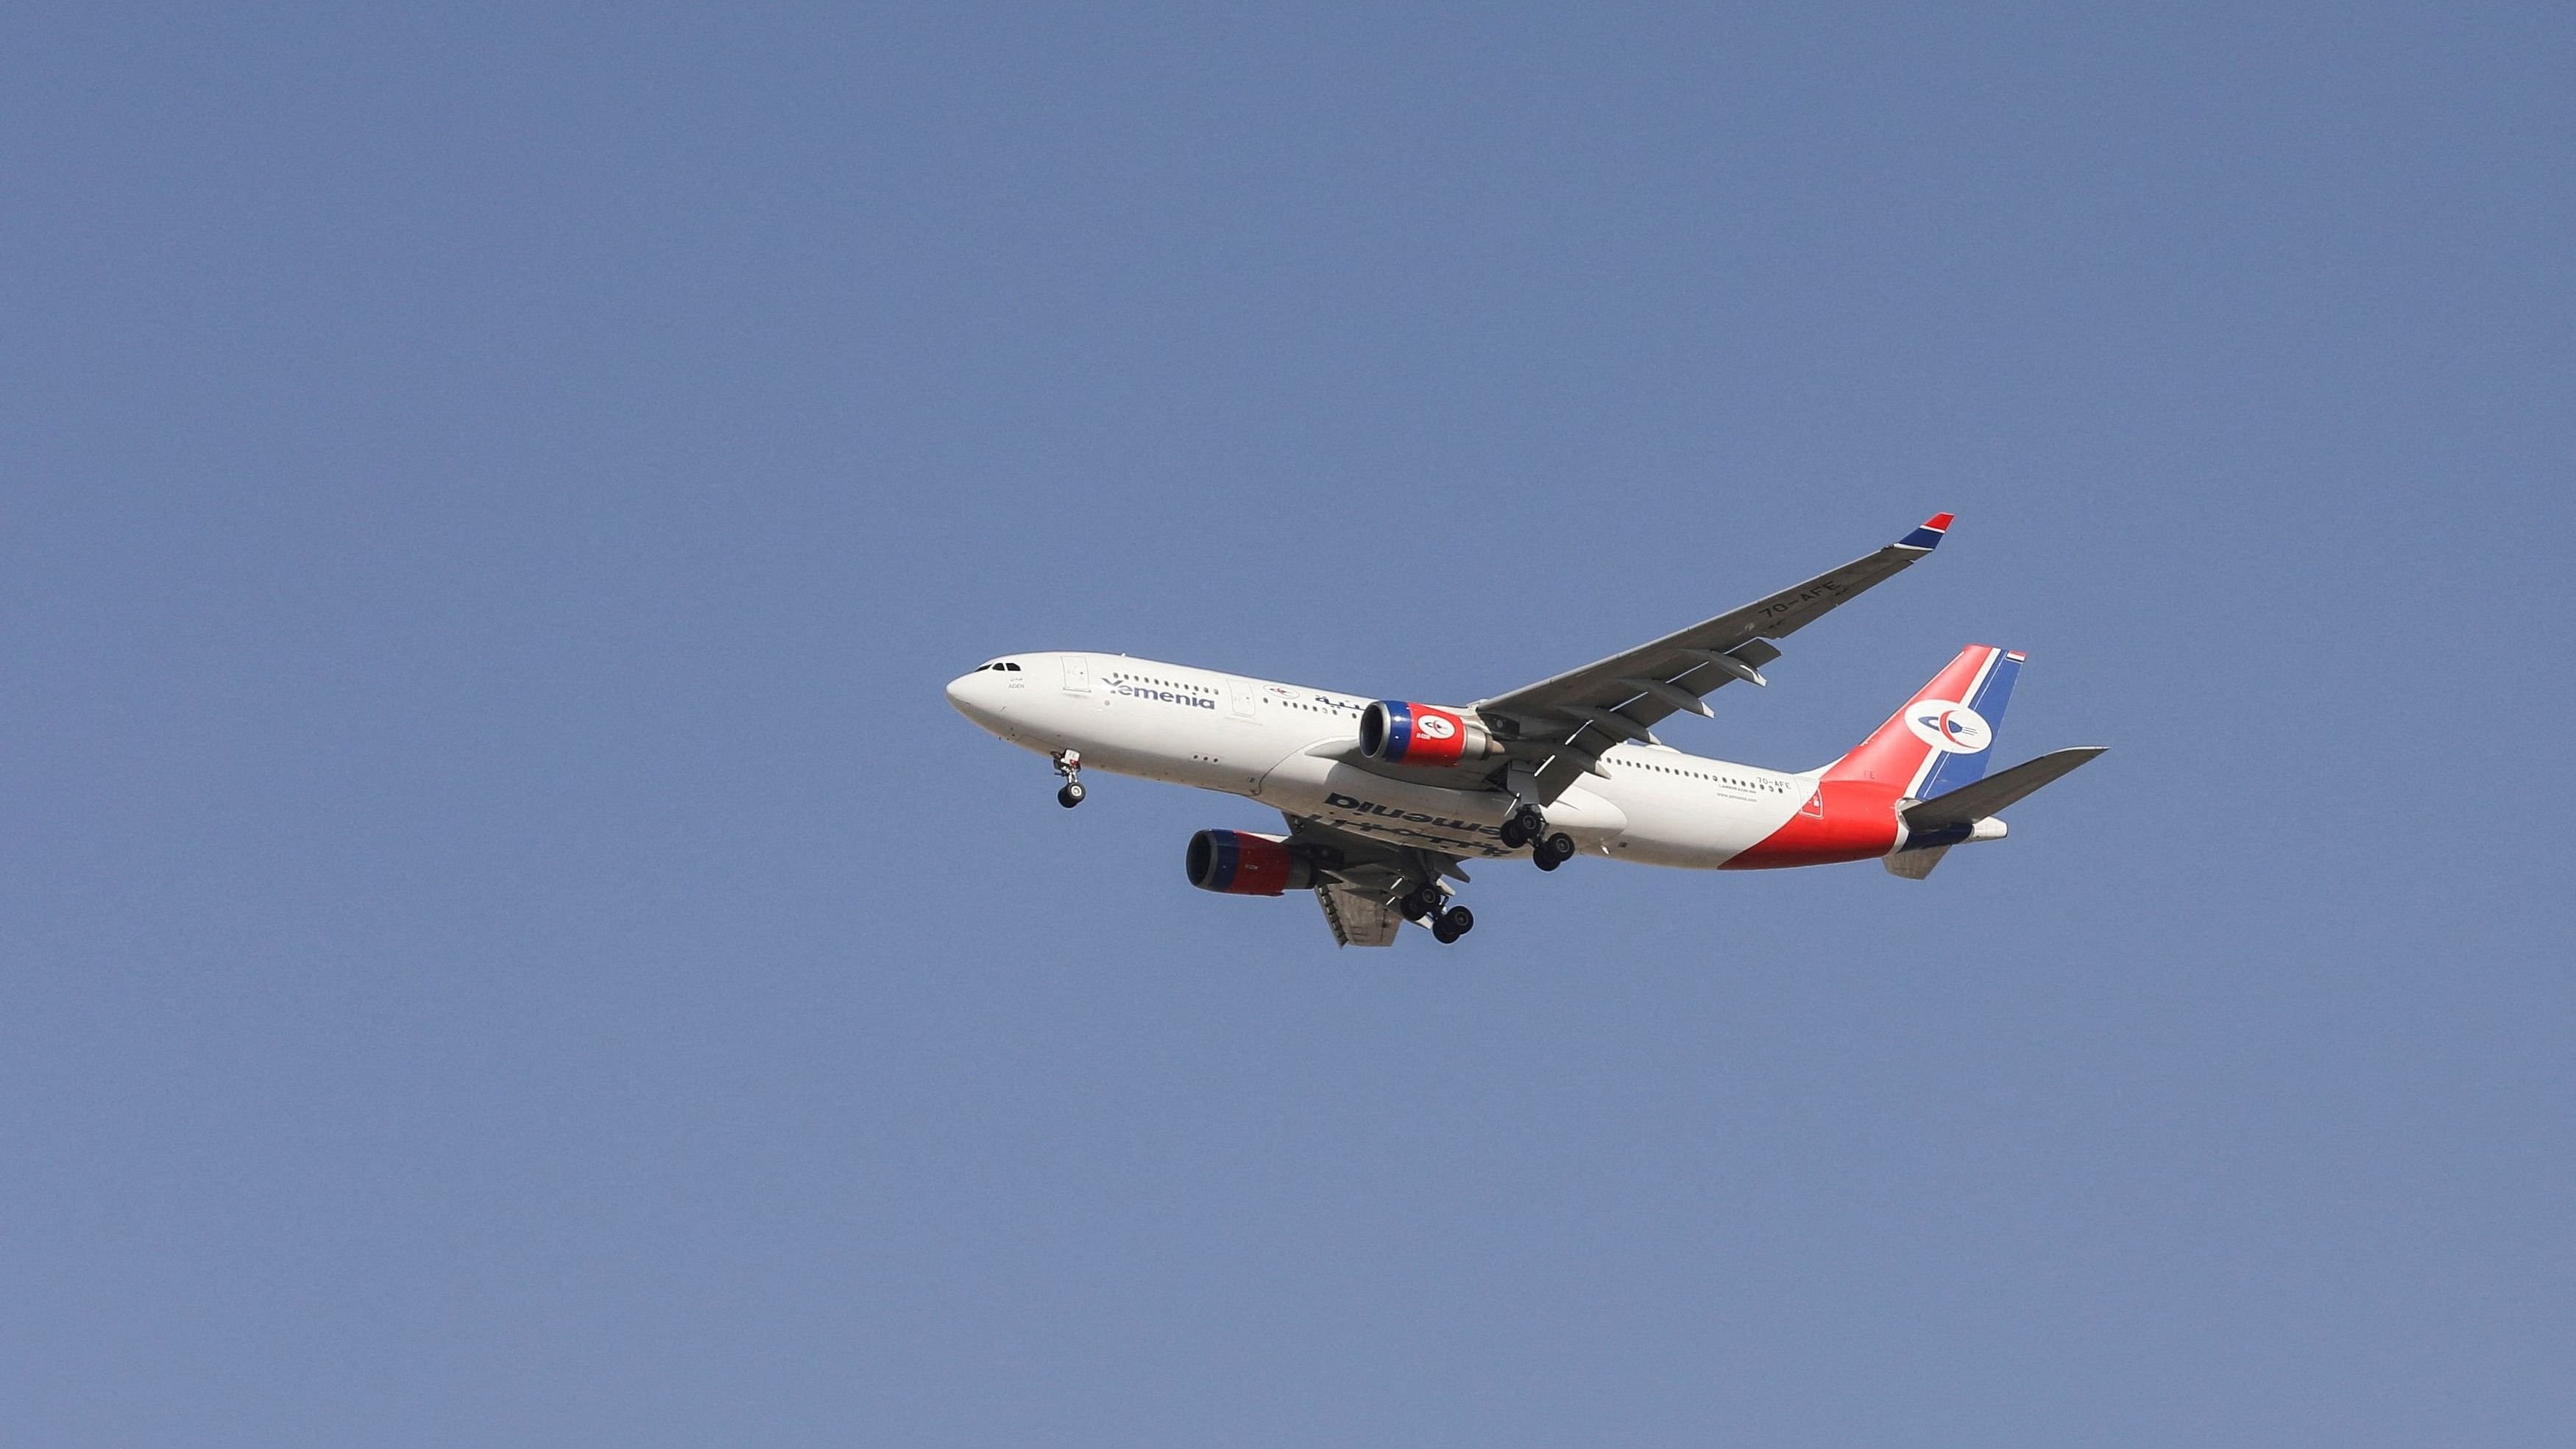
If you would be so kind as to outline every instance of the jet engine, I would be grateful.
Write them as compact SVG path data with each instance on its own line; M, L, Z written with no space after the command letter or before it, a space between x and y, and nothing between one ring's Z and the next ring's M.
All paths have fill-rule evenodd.
M1414 702L1378 701L1366 706L1359 723L1362 755L1391 764L1443 767L1481 759L1500 753L1481 724L1461 713Z
M1278 896L1289 890L1309 888L1315 884L1313 864L1292 852L1281 837L1222 829L1198 831L1190 840L1186 856L1186 873L1192 886L1218 893Z

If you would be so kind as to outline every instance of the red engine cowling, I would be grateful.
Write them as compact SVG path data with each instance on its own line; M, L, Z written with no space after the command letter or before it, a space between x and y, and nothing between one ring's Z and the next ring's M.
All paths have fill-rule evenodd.
M1219 893L1277 896L1289 890L1310 888L1314 883L1313 865L1292 852L1280 837L1221 829L1201 830L1190 839L1186 857L1186 872L1192 886Z
M1483 725L1460 713L1414 702L1380 700L1365 707L1360 724L1361 749L1364 756L1392 764L1443 767L1482 759L1496 752Z

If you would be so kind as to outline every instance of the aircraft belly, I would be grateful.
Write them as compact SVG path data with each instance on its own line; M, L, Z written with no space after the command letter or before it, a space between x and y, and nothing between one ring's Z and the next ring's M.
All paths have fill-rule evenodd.
M1475 783L1473 788L1449 789L1396 780L1332 759L1300 752L1283 759L1262 782L1261 798L1292 814L1315 817L1337 827L1394 844L1439 850L1466 856L1496 857L1516 853L1501 843L1501 826L1512 805L1510 796ZM1550 826L1570 834L1582 847L1598 849L1617 836L1627 822L1616 806L1587 791L1569 790L1548 808Z
M1618 805L1627 813L1628 825L1611 852L1618 858L1661 867L1716 869L1777 831L1799 809L1796 801L1770 798L1746 799L1714 789L1648 786L1619 792Z

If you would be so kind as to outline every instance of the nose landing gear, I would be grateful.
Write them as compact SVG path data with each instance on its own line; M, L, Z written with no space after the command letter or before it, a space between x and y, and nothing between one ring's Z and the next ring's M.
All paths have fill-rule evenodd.
M1051 757L1056 772L1067 781L1057 793L1058 804L1068 809L1076 807L1086 798L1087 790L1080 780L1080 758L1077 750L1056 751Z

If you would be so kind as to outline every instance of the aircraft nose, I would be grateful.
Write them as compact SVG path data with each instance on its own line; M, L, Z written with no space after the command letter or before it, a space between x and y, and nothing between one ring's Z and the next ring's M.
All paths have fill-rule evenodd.
M994 687L996 676L982 671L972 671L947 683L945 694L952 706L981 727L994 728L1006 710L1004 701Z

